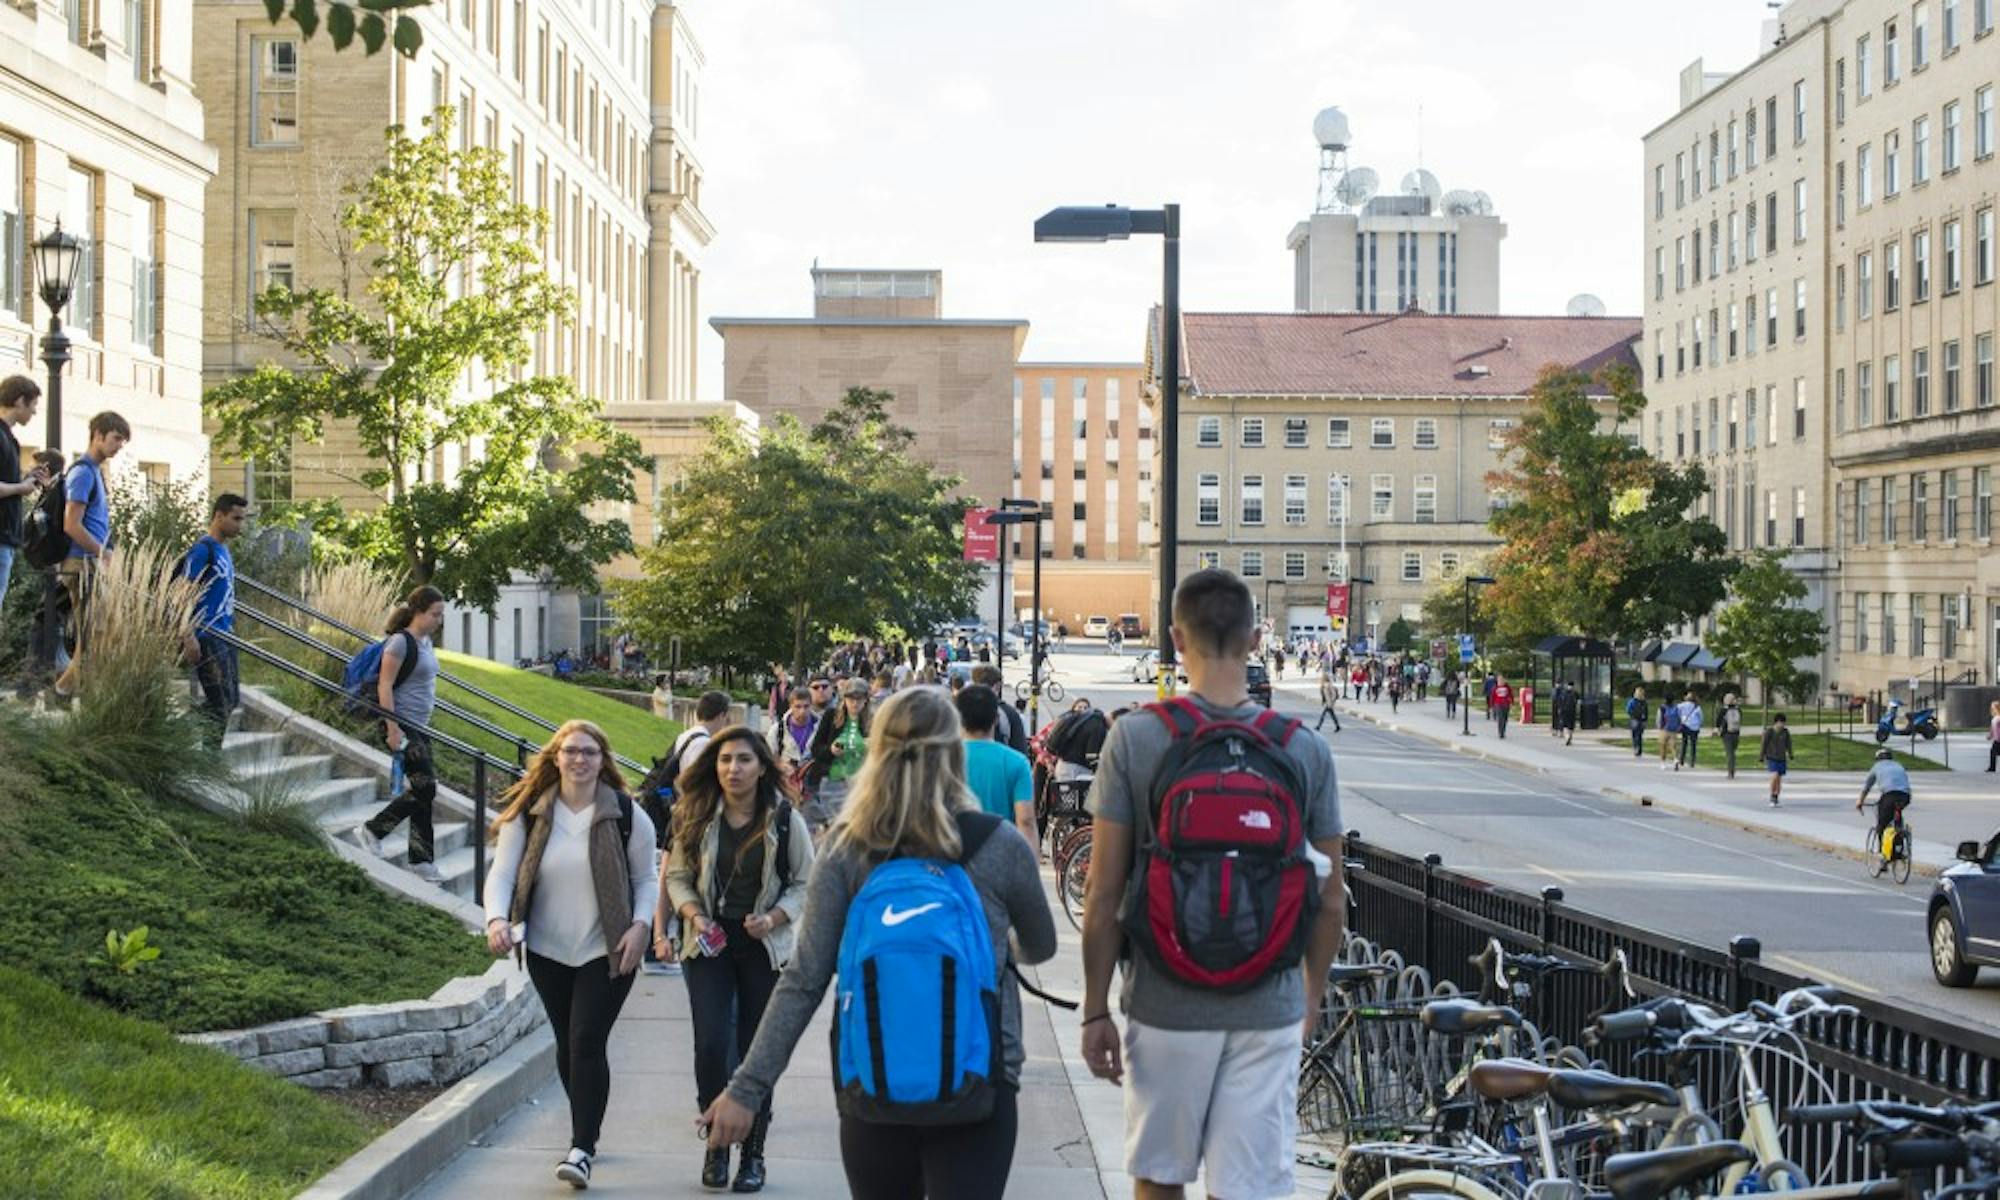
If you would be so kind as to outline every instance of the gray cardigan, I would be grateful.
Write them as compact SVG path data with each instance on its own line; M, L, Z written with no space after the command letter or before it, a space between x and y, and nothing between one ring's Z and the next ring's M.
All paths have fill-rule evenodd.
M810 831L802 815L790 808L790 831L788 836L789 882L781 884L776 867L777 833L775 821L766 833L762 878L754 909L759 914L782 908L788 920L776 926L763 941L774 969L782 969L791 955L813 871L814 853ZM662 893L667 900L660 915L671 923L685 904L696 903L703 914L713 920L720 897L713 869L719 846L719 823L725 819L720 810L704 832L697 865L686 862L677 841L662 865ZM684 961L700 956L696 938L681 937L680 956Z
M727 1087L729 1095L753 1111L760 1109L786 1067L796 1045L833 979L849 906L865 881L872 864L848 849L828 849L815 863L794 953L783 972L750 1049ZM984 907L997 964L1008 961L1010 928L1018 945L1017 961L1033 964L1051 959L1057 947L1056 932L1034 851L1014 826L1002 823L966 866ZM1005 1083L1017 1086L1024 1057L1019 990L1003 965L999 982Z

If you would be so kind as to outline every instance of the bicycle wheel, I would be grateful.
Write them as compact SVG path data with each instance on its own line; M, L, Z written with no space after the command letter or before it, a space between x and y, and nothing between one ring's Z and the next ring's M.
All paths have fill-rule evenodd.
M1895 836L1893 854L1889 867L1892 876L1899 885L1908 883L1912 870L1912 860L1911 843L1913 836L1909 831L1899 829Z
M1072 848L1059 877L1059 887L1064 910L1074 928L1080 931L1088 879L1090 856L1089 830L1082 830L1081 844Z
M1051 678L1043 684L1042 693L1053 702L1060 703L1064 698L1065 691L1061 685Z
M1365 1193L1360 1200L1393 1200L1397 1197L1428 1196L1449 1196L1472 1200L1505 1200L1506 1193L1487 1186L1485 1182L1450 1169L1419 1169L1400 1171L1382 1179Z
M1880 838L1871 826L1864 830L1864 848L1871 878L1881 876L1887 865L1881 853Z
M1025 700L1030 698L1031 691L1030 686L1030 681L1026 680L1021 680L1016 683L1013 690L1017 699Z
M1300 1139L1315 1141L1330 1149L1345 1143L1352 1103L1338 1074L1325 1059L1308 1053L1300 1068L1297 1105L1298 1128Z

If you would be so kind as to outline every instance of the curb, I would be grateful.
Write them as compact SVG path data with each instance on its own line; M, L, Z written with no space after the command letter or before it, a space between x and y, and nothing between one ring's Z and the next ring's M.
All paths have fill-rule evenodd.
M555 1048L552 1036L529 1034L481 1070L456 1085L323 1176L299 1195L299 1200L395 1200L410 1193L555 1076Z

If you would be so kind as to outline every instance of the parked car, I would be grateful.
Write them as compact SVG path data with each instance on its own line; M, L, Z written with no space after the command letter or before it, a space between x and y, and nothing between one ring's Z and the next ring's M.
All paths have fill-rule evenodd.
M1104 638L1109 631L1110 625L1109 618L1101 615L1093 615L1086 618L1083 629L1083 636L1094 638Z
M1273 699L1271 680L1268 669L1260 662L1247 663L1248 689L1250 699L1268 708L1272 707Z
M1159 657L1157 650L1147 650L1134 660L1131 677L1134 683L1156 683L1158 679ZM1187 677L1184 664L1176 662L1176 673L1179 683L1187 683Z
M1037 620L1027 623L1016 621L1009 627L1009 631L1012 635L1026 639L1029 635L1031 627L1041 637L1046 639L1052 636L1053 628L1047 620Z
M1006 634L1003 643L1003 655L1008 658L1020 658L1024 652L1024 643L1021 638L1011 632ZM983 628L968 634L969 644L976 649L982 646L990 646L994 641L994 636L990 631Z
M1974 840L1959 843L1956 863L1940 873L1929 900L1927 927L1933 973L1939 983L1949 987L1970 987L1981 966L2000 967L2000 833L1982 845Z
M1144 629L1141 614L1135 613L1120 614L1118 621L1118 627L1122 636L1128 640L1138 639L1144 637Z

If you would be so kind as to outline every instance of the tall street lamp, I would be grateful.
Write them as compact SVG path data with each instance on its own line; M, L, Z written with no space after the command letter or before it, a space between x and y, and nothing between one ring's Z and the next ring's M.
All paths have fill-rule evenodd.
M1483 587L1497 582L1493 577L1468 575L1464 580L1464 622L1466 635L1473 634L1471 608L1472 588L1476 585ZM1471 736L1469 724L1469 696L1462 694L1460 698L1463 718L1463 731L1466 736ZM1468 687L1470 683L1468 671L1467 678Z
M60 313L72 297L75 277L82 258L82 243L76 236L63 232L59 218L50 232L34 244L39 294L50 312L48 328L42 340L41 358L47 369L44 448L58 452L62 450L62 369L71 361L71 344L61 324ZM57 656L59 597L58 573L53 567L45 572L42 611L36 635L35 657L41 669L53 678Z
M1159 480L1160 584L1155 625L1159 667L1158 697L1163 700L1173 694L1175 653L1170 634L1173 595L1177 581L1177 491L1180 340L1179 269L1180 205L1168 204L1159 209L1131 209L1120 206L1064 206L1049 211L1033 223L1036 242L1099 242L1128 239L1133 233L1162 235L1164 242L1164 290L1160 357L1162 385L1161 468Z
M1350 632L1356 619L1361 619L1362 643L1366 652L1373 653L1377 650L1368 634L1368 625L1359 601L1360 594L1359 585L1372 585L1376 582L1372 577L1361 575L1352 575L1347 578L1350 585L1348 621ZM1348 642L1353 645L1354 639L1349 636Z
M1042 635L1041 592L1042 525L1051 515L1038 501L1017 498L1002 499L1000 510L989 514L988 524L1001 527L1030 524L1034 527L1032 602L1034 610L1033 624L1028 627L1028 651L1030 659L1030 691L1029 728L1031 732L1038 727Z

